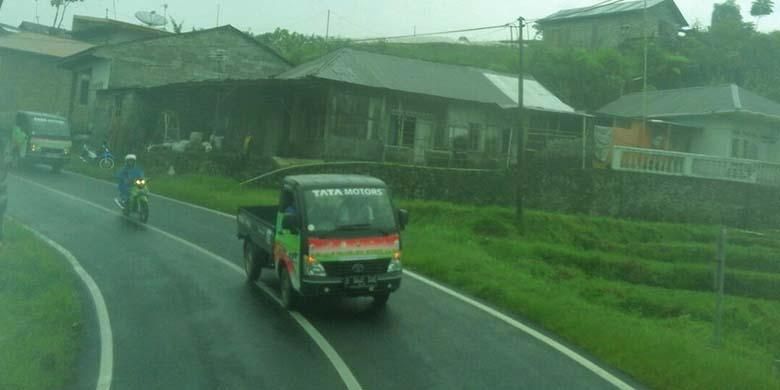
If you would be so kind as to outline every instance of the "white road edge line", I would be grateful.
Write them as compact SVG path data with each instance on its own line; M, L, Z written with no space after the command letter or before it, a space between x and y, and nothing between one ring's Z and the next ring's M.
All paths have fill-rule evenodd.
M78 261L76 257L66 249L56 242L41 233L26 225L22 225L22 227L32 233L38 238L54 249L67 259L75 272L87 288L95 308L98 321L100 337L100 350L99 367L96 390L109 390L111 386L113 374L113 337L107 307L101 291L94 280L86 271Z
M547 336L524 324L490 307L464 295L413 272L406 270L403 272L413 278L419 281L454 297L483 311L501 320L515 328L520 330L554 349L578 363L614 386L619 389L624 390L634 390L634 388L600 367L589 360Z
M361 386L352 372L344 361L332 346L318 330L303 316L299 313L294 311L288 311L292 318L299 324L326 356L338 373L348 390L362 390ZM151 225L143 225L147 228L182 244L211 258L242 275L245 271L239 266L216 254L191 242ZM92 202L18 176L14 177L19 180L72 200L111 214L122 216L120 213ZM276 302L281 306L281 301L268 286L258 282L257 285ZM109 390L100 387L97 390Z
M620 390L635 390L633 387L579 354L551 338L511 317L475 300L411 271L404 270L405 274L417 280L468 304L494 317L523 332L563 354L597 375ZM178 200L162 197L179 204L188 206L232 219L236 217L222 212ZM104 181L76 173L74 175L81 176L106 183Z

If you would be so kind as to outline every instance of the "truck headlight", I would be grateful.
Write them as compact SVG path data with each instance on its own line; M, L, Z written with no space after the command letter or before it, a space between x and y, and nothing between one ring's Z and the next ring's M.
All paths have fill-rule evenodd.
M306 260L304 269L307 276L316 276L323 277L327 276L325 269L322 264L317 261L315 257L311 256L306 256Z
M67 156L68 155L70 154L70 148L66 148L63 150L63 154Z
M401 261L401 252L399 251L395 251L395 252L387 270L388 273L398 272L402 272L403 268Z
M31 152L35 152L38 151L38 146L35 144L31 144L30 148Z

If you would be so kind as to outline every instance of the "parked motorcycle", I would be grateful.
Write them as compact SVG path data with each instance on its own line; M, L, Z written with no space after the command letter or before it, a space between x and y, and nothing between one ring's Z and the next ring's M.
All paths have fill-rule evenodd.
M106 144L103 144L99 153L96 152L90 149L88 145L84 144L82 148L82 152L80 156L81 160L87 163L96 163L100 168L108 170L114 168L115 164L114 158L112 153Z
M126 204L122 205L123 209L123 214L127 217L131 216L131 214L136 214L139 216L139 220L143 223L147 223L149 216L149 197L148 180L145 178L136 178L131 187L130 196Z

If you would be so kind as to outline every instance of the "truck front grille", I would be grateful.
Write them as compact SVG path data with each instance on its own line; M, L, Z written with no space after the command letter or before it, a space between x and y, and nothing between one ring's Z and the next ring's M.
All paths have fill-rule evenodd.
M382 274L386 273L391 259L380 259L378 260L331 262L324 262L322 263L328 276L335 277L339 277L353 275L363 275Z

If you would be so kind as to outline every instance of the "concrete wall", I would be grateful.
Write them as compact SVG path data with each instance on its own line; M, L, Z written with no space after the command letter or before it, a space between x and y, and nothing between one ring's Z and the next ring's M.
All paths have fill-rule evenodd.
M537 209L642 220L684 223L717 224L723 221L732 226L777 228L780 224L780 188L724 181L605 170L553 170L540 167L532 171L527 202L529 207Z
M691 145L693 153L726 157L732 157L733 139L744 139L757 146L757 155L755 159L772 162L780 162L780 124L750 116L720 115L689 118L676 118L672 121L703 127L705 129L693 138Z
M191 33L97 49L96 56L112 59L111 77L108 88L149 87L204 80L227 79L259 79L278 74L288 69L289 65L272 53L235 30L224 28L220 29Z
M23 110L38 111L66 116L70 102L70 94L71 72L57 67L58 58L13 51L0 50L0 111L12 111Z

